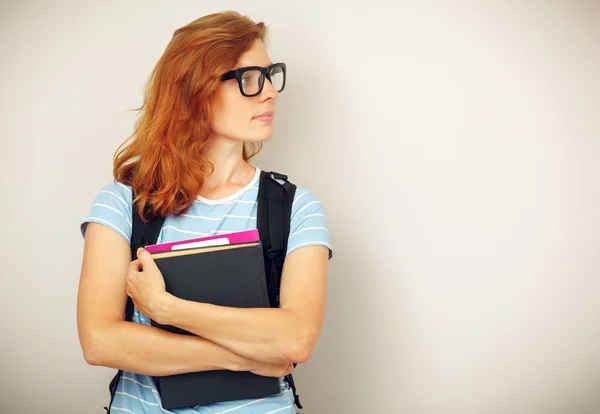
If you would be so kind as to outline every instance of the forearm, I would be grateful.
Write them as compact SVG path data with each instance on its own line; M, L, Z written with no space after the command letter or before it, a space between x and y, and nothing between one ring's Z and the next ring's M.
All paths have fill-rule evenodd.
M84 352L87 360L90 364L104 366L152 376L161 376L192 372L222 369L233 370L250 370L253 362L221 346L206 339L189 335L180 335L172 333L150 326L120 321L89 329L85 332L86 346Z
M309 339L314 336L307 332L306 325L291 310L268 308L237 308L217 306L174 298L162 316L164 324L175 326L208 339L248 359L270 363L277 363L304 362Z

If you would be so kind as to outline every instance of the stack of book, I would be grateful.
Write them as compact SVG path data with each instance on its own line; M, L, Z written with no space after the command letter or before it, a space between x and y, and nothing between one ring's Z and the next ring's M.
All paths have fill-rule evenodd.
M257 229L214 236L146 246L146 250L151 253L156 264L164 277L167 291L177 297L187 300L237 308L250 308L269 307L262 246ZM170 409L209 404L216 402L265 397L279 392L279 382L277 378L260 376L249 372L216 370L157 377L157 385L164 409ZM164 325L151 321L153 326L175 333L194 335L175 326Z

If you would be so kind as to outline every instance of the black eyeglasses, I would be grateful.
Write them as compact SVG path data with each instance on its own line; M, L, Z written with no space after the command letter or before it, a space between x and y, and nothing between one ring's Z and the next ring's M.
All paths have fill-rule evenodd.
M286 63L276 63L266 67L253 66L241 68L225 73L221 78L222 81L233 79L237 79L240 91L243 96L252 97L261 93L263 89L265 78L269 80L278 93L284 90L286 79Z

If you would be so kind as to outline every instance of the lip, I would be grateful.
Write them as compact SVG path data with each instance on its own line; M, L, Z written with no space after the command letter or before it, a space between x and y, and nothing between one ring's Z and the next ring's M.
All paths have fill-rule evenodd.
M271 121L274 119L275 113L272 111L267 111L252 118L254 119L262 121Z

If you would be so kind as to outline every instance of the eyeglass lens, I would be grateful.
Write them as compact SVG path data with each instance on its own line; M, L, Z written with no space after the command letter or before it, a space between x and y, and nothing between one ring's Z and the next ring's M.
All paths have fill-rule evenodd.
M260 70L248 70L243 73L241 81L244 93L248 95L257 94L261 89L265 80ZM273 86L278 92L282 90L284 79L284 73L281 67L276 66L271 69L270 74L271 82Z

